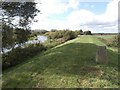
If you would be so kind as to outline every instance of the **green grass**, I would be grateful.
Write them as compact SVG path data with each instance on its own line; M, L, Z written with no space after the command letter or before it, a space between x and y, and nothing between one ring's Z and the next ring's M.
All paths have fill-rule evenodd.
M96 49L98 45L106 45L100 41L100 40L93 36L87 36L83 35L85 36L80 36L77 38L69 41L63 44L59 45L40 54L39 54L27 61L3 72L3 88L41 88L39 87L46 88L84 88L82 87L87 88L92 87L97 88L102 87L117 88L119 83L118 80L118 54L117 52L111 49L107 48L108 58L109 63L107 64L97 64L95 63L95 59Z
M118 35L94 35L94 37L98 39L105 44L107 44L107 47L108 46L108 42L109 43L114 40L114 38ZM118 52L118 48L116 47L110 46L112 47L108 47L110 49L114 51Z
M96 36L98 38L102 38L108 40L106 39L111 39L115 37L117 35L93 35Z

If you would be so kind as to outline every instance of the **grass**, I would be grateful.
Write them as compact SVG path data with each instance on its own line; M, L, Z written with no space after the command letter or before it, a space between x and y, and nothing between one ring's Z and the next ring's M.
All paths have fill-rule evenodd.
M98 45L106 45L94 36L87 36L83 35L85 36L80 36L77 38L69 41L63 44L59 45L40 54L39 54L27 61L3 72L3 88L87 88L92 87L97 88L101 87L102 89L103 87L110 88L117 88L119 83L118 80L118 53L115 51L111 49L107 48L108 58L109 63L107 64L97 64L95 63L95 59L96 49Z
M98 39L105 44L107 44L108 47L108 45L109 44L110 44L112 40L113 42L114 38L118 35L95 35L96 36L94 37ZM110 48L109 46L108 48L114 51L118 52L118 48L117 47L111 46Z
M115 37L117 35L94 35L98 38L102 38L108 40L106 39L111 39Z

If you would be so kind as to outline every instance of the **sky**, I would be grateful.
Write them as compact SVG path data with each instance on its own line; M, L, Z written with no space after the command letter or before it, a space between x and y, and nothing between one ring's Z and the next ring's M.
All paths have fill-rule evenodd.
M94 33L114 33L118 32L118 3L120 0L36 0L37 4L37 7L41 12L34 18L39 21L32 24L31 23L31 27L33 30L38 29L44 29L48 30L55 29L61 30L62 29L79 30L82 29L83 31L87 30L91 30Z

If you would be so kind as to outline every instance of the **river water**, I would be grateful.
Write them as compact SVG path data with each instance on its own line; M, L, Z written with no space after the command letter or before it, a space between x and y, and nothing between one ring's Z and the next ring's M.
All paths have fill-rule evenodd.
M47 36L37 36L34 40L30 40L26 42L21 46L24 47L24 45L32 44L43 43L47 40ZM4 47L4 53L11 51L13 49L5 49ZM14 48L20 47L19 46L19 44L16 44ZM0 47L0 53L2 53L2 49Z

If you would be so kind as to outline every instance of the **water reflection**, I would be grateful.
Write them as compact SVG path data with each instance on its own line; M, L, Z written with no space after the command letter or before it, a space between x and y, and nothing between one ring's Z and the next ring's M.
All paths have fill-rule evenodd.
M47 37L45 36L37 36L37 38L33 40L27 41L26 44L31 44L40 43L44 43L47 39Z
M21 44L17 44L13 47L16 48L20 46L21 46L21 48L24 48L25 45L34 44L40 43L44 43L47 39L47 36L37 36L34 40L30 40L26 42L25 43L20 45ZM5 53L11 51L13 49L9 49L3 48L4 52ZM0 48L0 52L2 55L2 48Z

